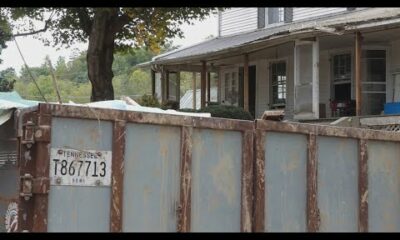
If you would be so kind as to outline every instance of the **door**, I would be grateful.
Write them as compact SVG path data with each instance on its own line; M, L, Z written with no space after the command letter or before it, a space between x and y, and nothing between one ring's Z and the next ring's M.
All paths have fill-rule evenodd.
M256 65L249 66L249 77L248 75L249 83L248 93L249 99L249 112L253 115L251 116L255 117L255 113L256 93L256 67ZM244 107L244 69L243 67L239 67L239 106Z
M386 100L386 50L366 50L362 52L363 69L362 80L362 115L379 115L383 111Z

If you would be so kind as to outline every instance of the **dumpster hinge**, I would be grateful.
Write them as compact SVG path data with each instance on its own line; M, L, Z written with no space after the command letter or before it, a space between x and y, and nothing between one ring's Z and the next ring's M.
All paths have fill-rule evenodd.
M21 197L24 197L25 200L29 200L33 195L34 194L48 194L50 183L50 179L45 177L33 178L32 174L26 173L25 175L21 176L21 184L22 188L20 194Z

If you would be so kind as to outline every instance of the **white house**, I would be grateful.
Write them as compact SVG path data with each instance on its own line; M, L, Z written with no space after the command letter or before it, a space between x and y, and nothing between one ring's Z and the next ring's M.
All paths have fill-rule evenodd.
M329 117L339 114L376 115L381 113L386 102L400 101L400 91L398 87L400 83L400 8L232 8L218 13L219 36L189 47L179 49L154 57L152 61L141 65L141 67L151 66L153 73L153 93L165 100L180 97L172 96L169 88L171 80L179 84L179 73L184 71L201 73L201 105L206 106L210 72L217 73L218 103L241 106L253 113L256 117L260 117L265 110L283 108L287 118L298 119L315 119Z

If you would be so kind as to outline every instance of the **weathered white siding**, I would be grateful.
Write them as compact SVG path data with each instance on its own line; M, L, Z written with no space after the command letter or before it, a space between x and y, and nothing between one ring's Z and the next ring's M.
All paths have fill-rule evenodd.
M219 23L219 28L220 36L223 36L243 32L257 29L257 8L230 8L220 13L219 18L220 16Z
M293 21L296 21L311 18L324 16L323 15L335 14L336 13L347 11L347 8L312 8L308 7L310 8L293 8Z

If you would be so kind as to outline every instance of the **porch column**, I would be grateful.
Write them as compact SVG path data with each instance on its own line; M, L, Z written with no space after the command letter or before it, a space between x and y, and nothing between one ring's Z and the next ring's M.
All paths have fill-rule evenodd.
M206 99L206 70L207 72L206 65L206 61L202 61L201 79L201 108L203 108L205 107Z
M192 100L193 105L193 109L196 109L196 94L197 90L196 85L196 72L193 72L192 75L193 82L192 80L193 86L192 85L193 91L193 102Z
M207 72L207 101L208 105L210 102L211 86L210 88L211 79L210 72Z
M156 93L155 88L155 83L156 85L155 80L155 71L151 69L151 81L152 91L152 95L154 98Z
M166 100L168 101L170 99L169 92L170 85L169 80L169 71L166 71L165 75L166 73Z
M243 80L243 92L244 90L243 97L244 109L245 111L249 111L249 94L248 96L249 90L249 73L248 58L248 54L245 54L244 57L244 63Z
M178 70L176 73L176 100L178 103L178 109L181 107L179 107L180 105L180 73Z
M163 70L162 69L160 73L161 89L161 103L164 103L166 99L166 84L165 71Z
M362 37L360 32L356 32L355 37L355 73L356 93L356 116L360 116L361 115L362 97L362 93L361 74L361 45Z

